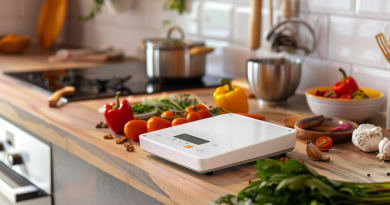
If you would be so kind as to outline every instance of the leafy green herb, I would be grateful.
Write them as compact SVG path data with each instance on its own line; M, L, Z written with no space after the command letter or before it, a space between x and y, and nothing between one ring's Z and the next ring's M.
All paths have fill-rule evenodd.
M156 100L144 100L141 104L146 104L154 106L157 106L159 110L161 113L165 111L169 110L180 113L180 112L184 112L186 107L193 105L202 104L207 107L198 97L198 96L191 94L174 94L168 97L164 96Z
M132 109L134 114L141 114L153 112L156 108L157 107L145 104L134 104L136 105L132 105Z
M164 2L164 5L163 6L165 10L177 10L179 14L182 14L184 12L185 8L185 4L186 0L167 0L168 1Z
M167 26L171 25L171 21L166 19L162 21L162 26L164 30Z
M209 204L250 205L294 205L298 204L303 205L325 205L329 204L333 205L372 204L389 204L390 200L390 189L384 187L389 187L390 183L372 184L363 184L342 182L328 179L324 176L319 175L316 172L300 162L293 160L286 161L284 164L272 159L260 159L254 167L260 171L256 176L262 180L250 182L250 184L235 196L227 194Z
M86 21L94 18L96 14L101 12L101 8L103 4L103 1L105 0L94 0L94 3L88 15L86 16L79 16L78 19L80 21Z

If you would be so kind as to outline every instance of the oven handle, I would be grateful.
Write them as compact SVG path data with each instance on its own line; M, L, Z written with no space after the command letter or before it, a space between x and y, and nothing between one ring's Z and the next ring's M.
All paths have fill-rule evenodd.
M0 161L0 204L12 205L16 204L33 205L51 205L51 196L47 194L29 182L12 170L7 166Z
M35 186L31 185L29 185L18 187L13 188L7 184L7 183L0 179L0 193L4 195L7 198L13 203L17 203L17 202L25 200L30 198L39 195L39 191L40 192Z

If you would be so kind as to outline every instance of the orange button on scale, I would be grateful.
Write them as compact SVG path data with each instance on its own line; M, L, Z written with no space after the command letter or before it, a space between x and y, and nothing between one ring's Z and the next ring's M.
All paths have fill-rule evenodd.
M185 145L184 147L189 149L194 147L190 145Z

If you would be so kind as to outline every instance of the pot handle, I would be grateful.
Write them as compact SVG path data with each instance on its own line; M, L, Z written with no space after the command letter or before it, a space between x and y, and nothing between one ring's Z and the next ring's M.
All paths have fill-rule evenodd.
M212 52L214 49L214 48L202 46L197 46L195 47L194 47L188 50L187 53L188 54L190 55L205 54Z
M143 41L139 41L138 44L138 45L141 49L145 50L146 46L145 48L145 43Z
M171 33L175 30L177 30L180 34L181 35L180 39L184 39L184 33L182 29L180 28L182 27L176 26L172 26L168 28L167 31L167 38L170 39L171 37Z

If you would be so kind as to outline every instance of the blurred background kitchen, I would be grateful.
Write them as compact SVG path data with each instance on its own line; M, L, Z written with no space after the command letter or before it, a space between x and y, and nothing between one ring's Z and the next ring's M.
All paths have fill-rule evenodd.
M107 0L93 19L86 21L79 21L79 15L87 16L94 4L94 0L68 0L67 14L63 29L52 50L57 50L63 45L81 47L95 47L109 44L117 48L123 49L126 56L144 59L144 51L139 47L138 42L143 39L158 37L165 37L165 31L168 25L178 25L182 27L187 37L205 41L207 46L214 47L215 51L207 55L207 68L206 73L221 76L235 78L246 76L246 62L251 54L248 44L249 19L251 10L250 0L186 0L186 10L180 15L177 10L164 10L165 0ZM299 17L307 21L315 31L317 42L316 49L304 60L302 68L302 76L297 91L301 93L308 88L332 84L340 79L338 68L342 68L356 79L361 87L368 87L382 91L387 96L389 72L387 70L389 66L377 45L374 36L382 31L388 37L390 26L390 0L300 0L299 5ZM12 33L31 36L33 45L38 45L37 28L38 17L44 0L0 0L0 36ZM263 0L262 13L262 28L261 47L255 51L255 57L265 57L270 56L270 43L265 40L265 36L270 27L268 0ZM273 23L277 24L281 14L281 0L273 0ZM107 2L121 5L115 10L109 9ZM386 111L386 101L382 106L381 111Z

